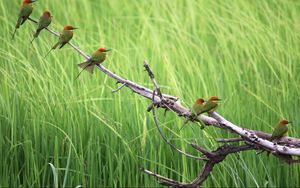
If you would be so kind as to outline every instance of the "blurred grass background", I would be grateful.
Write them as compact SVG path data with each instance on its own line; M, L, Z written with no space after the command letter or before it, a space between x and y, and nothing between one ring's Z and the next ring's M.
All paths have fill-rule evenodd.
M118 74L147 87L153 87L147 75L143 70L143 60L147 59L154 72L163 92L180 97L181 102L189 106L196 98L217 95L224 100L218 111L229 120L246 128L271 132L278 119L285 118L294 122L288 134L299 138L300 127L299 107L300 81L300 2L291 0L235 0L163 1L159 0L147 1L121 1L39 0L34 6L34 10L31 17L38 19L44 9L50 10L54 16L51 28L59 32L64 25L70 24L81 29L76 30L72 42L88 53L92 53L97 47L105 47L113 49L104 65ZM1 0L0 5L0 126L0 187L51 187L57 185L61 187L74 187L80 184L84 187L125 186L159 186L154 178L141 173L138 168L142 166L166 176L183 181L190 181L194 179L204 164L185 157L173 151L163 142L155 128L151 114L145 111L150 102L126 89L114 94L110 93L116 86L114 81L98 70L92 76L84 72L78 80L74 80L79 71L77 65L84 59L68 46L54 51L45 60L43 57L57 39L44 30L31 46L30 41L36 26L30 22L26 22L17 32L15 40L10 39L18 16L19 1ZM230 156L222 163L214 168L213 173L203 185L209 187L293 187L300 185L300 165L287 165L273 157L262 154L258 156L252 151ZM196 138L198 143L210 149L215 149L218 145L213 138L235 136L227 132L210 127L202 131L193 124L180 131L183 121L170 112L165 118L160 110L159 117L163 131L181 149L193 154L197 155L186 142ZM54 176L48 162L55 166L58 179L54 181Z

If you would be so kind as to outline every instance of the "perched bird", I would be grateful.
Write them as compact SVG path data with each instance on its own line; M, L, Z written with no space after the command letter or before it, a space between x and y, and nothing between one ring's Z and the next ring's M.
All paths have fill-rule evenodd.
M33 10L33 8L31 4L32 3L33 3L37 0L23 0L23 2L20 8L19 13L18 19L16 24L15 29L13 33L12 38L13 39L17 30L20 26L21 25L28 19Z
M88 60L82 63L78 64L78 66L82 68L82 71L77 75L76 80L82 72L84 70L86 70L92 74L94 69L95 65L99 65L100 64L105 60L107 55L106 52L111 51L111 49L99 48L91 55L92 56Z
M204 102L205 102L203 98L198 98L193 104L191 112L192 112L192 120L198 119L201 125L202 130L204 127L204 122L199 118L198 117L202 112L203 114L203 110Z
M218 101L222 100L220 99L216 96L211 96L213 97L210 97L208 101L204 104L202 110L198 113L201 114L207 112L211 112L215 111L218 107L219 105Z
M207 102L206 103L204 99L200 98L197 99L194 103L191 110L191 117L185 121L184 125L188 123L188 121L193 121L197 119L200 123L201 124L201 128L202 130L205 126L205 123L198 117L199 115L204 113L207 112L213 112L219 105L218 101L220 101L220 99L216 96L211 96ZM184 126L181 128L182 129Z
M52 20L52 17L49 11L44 11L42 15L39 19L38 26L34 35L34 37L31 42L32 43L34 39L38 37L41 31L45 28L49 26Z
M277 124L274 129L271 137L270 140L271 141L275 139L278 139L282 137L287 135L288 130L288 126L287 125L292 122L290 122L286 120L280 120Z
M193 104L192 108L192 112L194 115L198 115L198 113L201 113L203 108L204 102L205 102L204 99L200 98L198 98Z
M53 50L57 48L59 46L60 46L59 49L60 49L72 39L73 35L73 30L77 29L79 28L75 28L72 26L69 25L65 26L62 32L59 37L59 41L51 48L44 58Z

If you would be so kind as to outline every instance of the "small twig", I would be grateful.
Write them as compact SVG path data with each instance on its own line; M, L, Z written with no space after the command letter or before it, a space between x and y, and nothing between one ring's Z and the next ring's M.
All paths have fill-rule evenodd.
M223 142L221 143L227 142L225 143L232 142L237 142L244 141L242 138L238 137L236 138L217 138L216 141L219 142Z
M171 186L179 185L182 184L182 183L171 179L158 174L144 168L140 168L141 171L151 176L153 176L161 180L160 183L161 184Z
M113 92L111 93L114 93L120 90L125 86L126 86L126 83L124 83L116 89L111 91Z
M200 146L195 144L196 143L191 143L191 146L195 149L202 153L209 158L212 157L211 151L210 153L208 150L207 150Z
M148 64L145 59L144 61L144 65L145 69L148 73L149 76L155 87L157 93L160 99L163 100L163 96L161 92L160 88L157 83L155 79L155 77Z

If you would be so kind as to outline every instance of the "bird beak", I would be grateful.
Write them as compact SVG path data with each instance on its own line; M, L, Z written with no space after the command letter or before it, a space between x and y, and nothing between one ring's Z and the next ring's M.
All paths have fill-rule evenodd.
M72 30L75 30L79 28L77 28L72 28Z
M38 0L31 0L30 3L33 3L37 1Z
M294 122L288 122L288 124L292 124Z
M104 51L106 52L111 51L111 49L107 49L107 50Z
M221 101L221 99L216 99L217 101Z

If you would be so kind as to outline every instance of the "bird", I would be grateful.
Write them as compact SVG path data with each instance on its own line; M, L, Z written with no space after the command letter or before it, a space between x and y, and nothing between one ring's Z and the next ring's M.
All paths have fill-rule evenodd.
M218 108L220 99L216 96L211 96L207 102L203 105L202 109L198 114L198 115L206 112L213 112Z
M292 123L288 121L283 119L284 120L280 120L275 127L272 133L272 135L270 139L270 141L281 138L282 137L287 135L288 129L288 124Z
M78 66L82 68L82 69L78 75L77 74L76 80L82 72L84 70L86 70L92 74L93 74L93 72L95 65L99 65L100 64L105 60L107 56L107 52L110 51L111 51L111 49L99 48L91 55L91 57L89 59L82 63L78 64Z
M195 121L193 120L198 119L198 121L199 121L201 125L201 129L205 128L203 127L205 126L203 121L199 118L198 117L202 112L205 101L203 98L198 98L193 104L191 112L192 112L192 117L193 115L192 120Z
M41 31L45 28L49 26L52 20L52 17L50 12L48 11L44 11L42 15L39 19L37 28L33 38L31 42L32 43L34 39L38 37Z
M197 119L200 122L201 126L200 126L202 130L205 126L205 123L198 117L199 115L207 112L211 112L215 111L218 107L219 105L218 101L222 100L220 99L216 96L212 96L212 98L211 96L207 102L202 98L198 98L193 104L191 111L191 117L184 122L184 124L181 129L190 121L193 121Z
M200 123L201 124L200 128L203 129L205 126L204 122L198 117L202 111L203 106L205 102L206 101L202 98L198 98L193 104L191 110L190 109L191 113L191 116L187 119L186 120L183 125L180 129L181 131L189 121L193 121L197 119Z
M196 99L196 100L193 104L192 108L192 112L195 116L196 115L200 112L202 112L203 107L204 103L205 102L203 98L200 98Z
M19 30L20 26L24 24L24 23L29 17L33 10L33 8L31 4L32 3L36 2L38 0L23 0L21 7L20 7L18 19L16 24L15 29L12 36L12 39L14 39L15 34L18 28Z
M59 37L59 39L57 43L53 46L45 56L44 58L46 58L46 57L51 51L55 49L59 46L60 46L59 49L60 49L72 39L73 35L73 30L77 29L79 28L76 28L70 25L66 25L68 26L65 26Z

